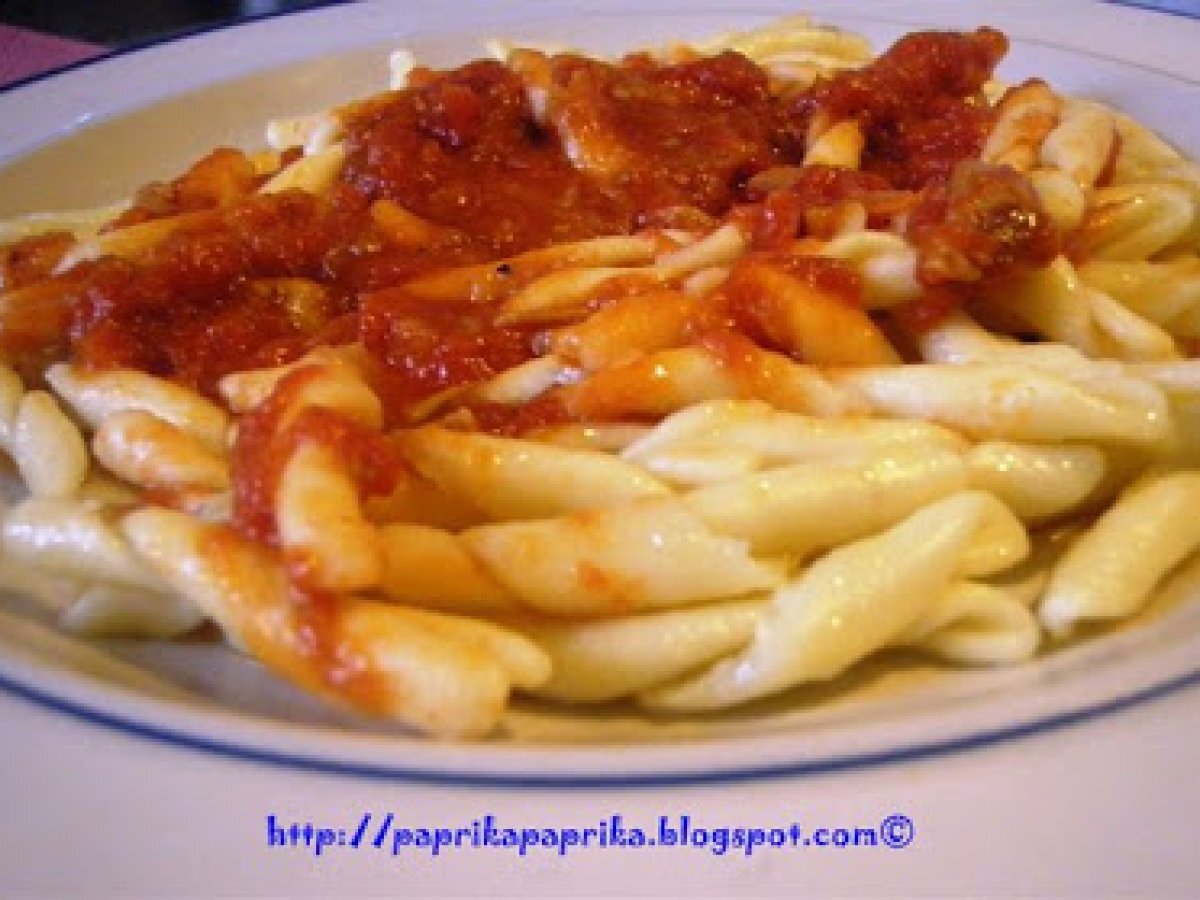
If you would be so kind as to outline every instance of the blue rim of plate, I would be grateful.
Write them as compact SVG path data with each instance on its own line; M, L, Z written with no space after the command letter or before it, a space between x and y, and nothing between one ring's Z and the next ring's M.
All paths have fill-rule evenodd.
M35 707L138 740L219 758L314 774L456 787L597 789L681 787L827 775L834 773L869 769L987 749L1112 717L1148 703L1200 688L1199 666L1128 692L995 727L983 727L966 734L869 751L835 754L825 757L677 772L659 771L622 774L568 772L542 775L519 772L466 772L329 759L300 752L292 753L230 740L206 737L116 712L70 698L0 671L0 691ZM0 88L0 95L86 67L170 43L279 18L301 16L356 2L352 0L329 0L321 5L271 13L233 22L212 23L137 42L48 71L36 73ZM1187 84L1200 85L1199 81L1149 65L1037 39L1023 38L1023 42L1145 70ZM1200 11L1167 9L1157 3L1134 0L1104 0L1111 5L1200 19ZM844 18L862 18L849 11ZM870 17L885 23L891 19Z
M0 690L38 707L141 740L221 758L310 773L457 787L602 789L680 787L826 775L839 772L868 769L980 750L1104 719L1157 700L1200 687L1200 667L1137 690L1025 721L984 729L957 737L826 758L678 773L590 774L568 773L557 775L445 772L431 769L331 760L302 753L289 753L196 735L122 715L65 698L0 673Z

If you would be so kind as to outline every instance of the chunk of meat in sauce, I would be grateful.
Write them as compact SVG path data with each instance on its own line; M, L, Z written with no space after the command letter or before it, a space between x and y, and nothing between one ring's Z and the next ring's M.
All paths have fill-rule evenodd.
M1009 167L971 161L957 165L949 182L928 187L908 220L908 237L919 249L917 277L926 285L998 281L1025 269L1043 267L1055 258L1061 246L1058 237L1029 180Z
M970 161L957 165L948 184L932 184L924 190L907 223L907 237L918 249L917 279L925 287L921 297L894 310L895 319L909 332L921 333L935 326L988 283L1001 283L1026 271L1048 265L1061 251L1061 241L1027 178L1009 167Z

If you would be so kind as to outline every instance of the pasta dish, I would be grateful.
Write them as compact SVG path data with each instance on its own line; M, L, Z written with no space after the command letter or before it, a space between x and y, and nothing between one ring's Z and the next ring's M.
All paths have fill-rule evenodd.
M876 55L861 37L798 17L709 41L638 50L618 59L493 42L486 58L436 71L397 51L388 90L337 108L269 122L264 149L217 148L170 181L149 183L119 208L28 215L0 225L0 450L20 488L0 505L0 579L36 594L76 634L169 639L210 629L284 679L333 703L442 737L481 737L497 731L514 694L582 705L627 700L660 714L716 712L844 674L875 653L905 647L958 666L1016 666L1083 632L1134 617L1200 544L1200 330L1200 168L1132 117L1036 78L1005 85L993 76L1009 45L998 30L911 33Z

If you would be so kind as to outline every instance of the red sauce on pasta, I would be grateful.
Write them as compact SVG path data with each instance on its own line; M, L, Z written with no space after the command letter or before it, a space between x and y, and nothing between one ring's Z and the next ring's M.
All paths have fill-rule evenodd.
M232 454L232 466L237 475L234 481L232 523L237 531L250 538L276 545L278 541L278 524L275 518L275 500L284 471L298 446L311 442L330 449L350 472L363 496L382 495L392 491L405 469L404 461L382 436L338 413L319 407L298 408L305 387L320 375L320 369L314 366L300 368L284 376L267 400L241 418ZM300 584L304 582L304 559L290 561L297 570L292 573Z
M983 27L972 33L928 32L906 35L869 65L842 73L801 93L783 109L780 132L792 147L803 147L810 128L820 129L844 120L857 120L866 136L863 170L882 174L897 188L918 189L932 179L946 179L957 161L979 155L993 118L979 95L983 85L1007 50L1007 39L998 31Z
M213 395L220 377L230 372L286 362L321 344L361 341L374 360L372 376L393 420L440 391L486 378L535 355L535 330L499 325L495 302L479 297L417 302L402 286L418 276L573 240L690 223L739 222L761 250L783 249L800 236L828 237L856 207L873 226L886 227L911 214L910 234L922 250L921 276L929 284L944 284L939 267L952 256L998 272L1043 259L1051 243L1019 179L975 170L955 177L957 163L977 154L991 119L978 93L1007 46L999 32L983 29L970 34L928 33L906 37L870 65L786 95L774 92L763 69L732 52L668 65L638 54L613 65L570 55L528 58L541 74L545 109L535 110L521 76L501 63L475 62L447 72L416 70L407 89L382 95L345 110L347 159L337 183L323 195L255 193L264 180L244 153L218 149L171 183L149 185L113 227L187 215L166 239L129 259L103 257L42 283L64 248L56 237L18 244L3 257L4 284L36 292L37 308L14 302L0 314L0 352L28 368L63 355L92 368L131 367L175 379ZM847 118L859 122L866 138L862 172L801 165L809 131ZM497 412L480 410L490 429L512 429ZM419 240L403 232L409 215L420 223ZM802 277L834 269L805 262ZM513 422L537 421L540 416L513 411ZM855 291L843 283L834 290L849 298ZM734 317L733 325L744 328L753 317Z
M487 379L533 357L533 330L495 325L492 307L466 304L434 304L399 288L366 295L359 310L360 336L369 353L384 364L375 371L375 384L391 410L397 411L450 387Z

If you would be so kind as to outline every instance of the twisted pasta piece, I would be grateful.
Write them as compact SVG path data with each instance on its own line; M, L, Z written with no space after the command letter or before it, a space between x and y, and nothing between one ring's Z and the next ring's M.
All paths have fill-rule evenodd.
M556 622L519 618L502 620L541 647L551 658L551 677L533 691L537 695L575 703L598 703L629 696L675 679L741 649L750 641L766 603L765 598L753 598L609 619L578 622Z
M768 589L781 582L781 568L753 559L746 541L717 535L676 498L648 497L619 506L588 510L557 518L489 524L467 529L459 537L469 552L482 563L492 577L527 606L555 615L610 615L695 603Z
M1200 338L1200 256L1183 255L1166 261L1114 261L1094 260L1078 267L1077 274L1083 284L1106 293L1136 314L1156 324L1175 338Z
M489 518L497 521L544 518L630 501L638 498L669 495L670 490L642 469L603 452L562 448L529 440L507 439L452 431L434 426L405 432L397 439L402 451L417 470L453 497L473 500Z
M820 418L785 412L758 401L723 400L697 404L667 417L659 425L624 448L621 455L669 481L685 484L708 483L788 463L869 458L888 450L961 451L967 446L964 439L950 430L920 421L858 417Z
M1098 189L1093 193L1092 208L1076 239L1079 255L1088 260L1142 261L1173 250L1195 250L1200 231L1200 202L1195 191L1184 185L1162 182L1123 183Z
M1023 326L1042 337L1067 344L1092 357L1139 361L1179 358L1180 353L1172 336L1155 322L1089 285L1066 258L1060 256L1048 267L1025 275L992 295L991 303L1020 320Z
M1126 489L1094 525L1083 533L1071 546L1053 570L1049 584L1037 610L1044 627L1057 636L1067 635L1082 622L1126 618L1144 605L1155 587L1175 566L1200 547L1200 525L1194 512L1200 499L1200 473L1194 472L1150 473Z
M754 639L744 651L720 661L699 674L644 692L639 699L652 708L680 710L716 709L776 693L804 682L832 679L869 654L905 640L936 607L939 598L960 579L988 575L1008 568L1029 552L1025 529L999 501L984 492L961 492L926 507L881 534L840 547L815 562L798 577L776 591L759 621Z
M458 737L483 735L496 727L513 686L533 688L549 676L549 659L521 636L492 624L335 595L300 603L292 596L283 567L263 547L242 539L222 526L199 523L182 513L148 507L125 516L121 528L135 548L175 590L187 597L218 623L233 642L285 678L337 704L395 719L434 734Z
M16 466L26 487L34 496L63 498L75 495L87 477L90 465L86 444L78 428L65 414L53 395L42 390L25 391L19 376L8 366L0 362L0 445Z

